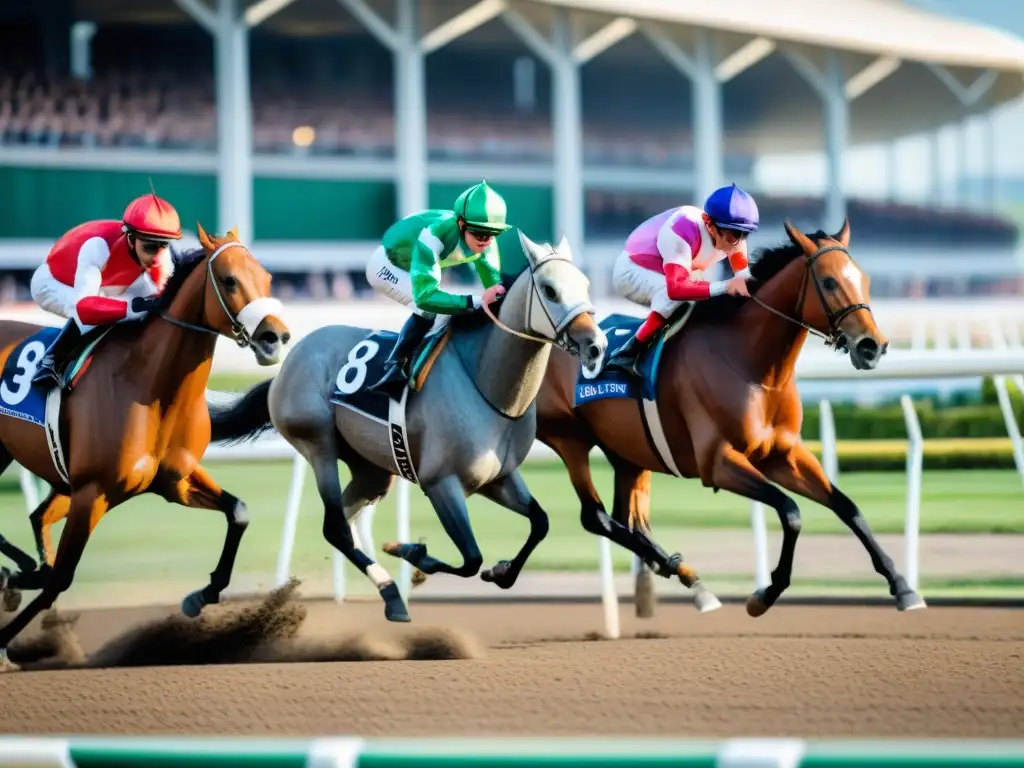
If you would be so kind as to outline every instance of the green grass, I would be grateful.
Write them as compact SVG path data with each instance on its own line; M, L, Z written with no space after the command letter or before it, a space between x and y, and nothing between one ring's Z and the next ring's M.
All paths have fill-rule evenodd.
M77 574L77 582L145 582L191 580L213 568L223 536L223 518L217 513L183 508L146 495L113 510L96 531ZM1024 533L1024 492L1014 471L925 472L921 513L921 530L927 533ZM278 462L211 462L210 471L224 487L247 501L253 520L238 558L239 573L269 574L274 571L291 473L290 463ZM551 516L551 531L530 562L530 570L594 570L597 556L597 541L581 529L578 519L579 505L564 469L558 463L531 463L523 471L527 484ZM694 482L655 475L652 491L652 515L656 536L668 548L686 550L687 532L694 529L749 529L749 503L728 493L715 494ZM842 477L841 486L860 506L876 532L902 533L906 484L902 473L861 473ZM475 532L487 561L511 555L526 536L527 524L523 519L483 499L472 498L469 505ZM331 551L320 534L322 511L310 472L307 476L293 562L293 573L327 574ZM0 478L0 531L17 544L30 548L31 537L16 475L10 471ZM456 553L421 492L414 487L410 493L412 538L427 537L433 553L454 560ZM804 534L848 532L829 511L803 500ZM394 532L394 493L383 502L374 523L377 546ZM611 473L606 464L595 461L595 481L610 504ZM617 564L627 566L628 553L613 547ZM769 535L778 533L777 520L768 514ZM850 575L870 579L870 572Z

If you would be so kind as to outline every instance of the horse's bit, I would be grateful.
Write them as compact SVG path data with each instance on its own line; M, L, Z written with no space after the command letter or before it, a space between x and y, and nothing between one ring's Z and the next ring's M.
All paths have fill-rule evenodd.
M814 268L816 260L826 253L836 251L844 253L852 262L852 257L847 249L840 244L819 247L812 255L805 255L805 269L800 286L799 299L794 318L768 305L752 293L751 298L762 307L778 316L802 327L810 333L823 339L826 346L842 350L846 348L846 335L838 325L851 313L863 309L871 313L870 305L862 303L852 304L834 312L829 305L820 282ZM821 332L799 319L802 313L806 292L808 275L812 281L829 323L827 334Z
M222 252L231 247L239 247L250 252L239 242L232 241L218 246L207 259L207 280L212 283L215 295L225 314L228 318L232 326L231 330L233 339L240 348L245 348L252 345L253 341L248 331L231 311L224 300L219 283L213 271L213 262ZM170 323L187 329L216 335L220 335L218 331L208 327L192 324L161 313L159 317Z
M536 273L547 264L559 261L573 264L572 260L559 256L551 256L535 267L530 263L531 294L526 316L526 327L533 329L532 319L534 307L539 304L543 311L545 321L551 329L552 335L547 337L515 330L503 323L485 302L481 307L490 320L503 331L519 338L544 344L553 343L569 352L574 354L578 352L579 346L567 333L569 324L579 316L586 313L594 314L595 309L589 301L580 302L569 309L561 321L556 323L537 286Z

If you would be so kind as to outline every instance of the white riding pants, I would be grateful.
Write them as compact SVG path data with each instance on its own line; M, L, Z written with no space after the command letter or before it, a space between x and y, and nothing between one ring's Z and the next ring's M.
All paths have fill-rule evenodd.
M624 250L616 259L613 270L613 285L617 294L628 300L648 308L667 319L685 302L671 300L668 295L666 277L662 274L639 265L632 260Z

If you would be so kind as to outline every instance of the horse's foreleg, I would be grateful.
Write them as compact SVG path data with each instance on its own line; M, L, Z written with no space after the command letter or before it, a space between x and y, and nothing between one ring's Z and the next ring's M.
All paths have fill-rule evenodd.
M52 566L54 557L51 531L53 526L67 517L71 507L71 497L51 489L50 493L30 515L30 520L41 565L46 566Z
M771 583L766 587L755 590L747 602L747 612L752 616L759 616L766 612L790 585L795 547L801 528L801 521L799 509L793 499L771 484L763 474L751 464L747 457L728 444L720 444L706 458L705 464L700 468L703 484L720 488L768 505L775 509L781 523L783 539L778 562L771 575Z
M456 475L448 475L422 488L431 503L444 529L463 557L463 565L455 567L429 555L425 544L417 544L394 542L386 543L383 548L385 552L405 560L428 575L443 572L468 578L476 575L482 567L483 559L470 524L466 502L461 482Z
M227 520L227 530L221 554L207 586L190 594L183 600L181 608L184 615L194 618L198 616L205 605L219 602L221 594L229 585L240 543L249 521L248 511L244 502L219 486L202 467L197 466L191 474L159 492L166 500L192 508L222 511Z
M481 488L479 493L499 505L527 518L531 526L526 542L511 561L502 560L492 568L481 573L481 578L485 581L494 583L505 590L512 587L535 548L547 536L549 529L548 516L530 492L518 471L514 472Z
M17 668L7 660L7 646L39 613L51 607L59 595L70 587L77 567L92 532L109 508L109 502L98 483L91 483L75 490L71 498L71 510L61 536L51 576L43 586L39 595L7 624L0 629L0 671Z
M830 482L817 458L801 443L797 442L786 453L772 455L764 465L765 474L774 482L787 489L829 508L854 534L868 552L875 570L885 578L900 610L911 610L925 607L924 601L908 584L904 576L895 569L893 561L877 541L868 523L855 504Z

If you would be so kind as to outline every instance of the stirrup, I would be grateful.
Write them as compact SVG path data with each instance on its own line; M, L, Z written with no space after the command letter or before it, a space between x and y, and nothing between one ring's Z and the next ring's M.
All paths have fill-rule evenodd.
M386 368L384 373L379 380L367 388L368 391L379 391L393 385L409 379L404 370L405 366L399 362L395 362Z
M57 369L58 364L54 361L48 362L44 359L32 380L33 385L47 381L52 381L54 384L61 385L61 377Z

